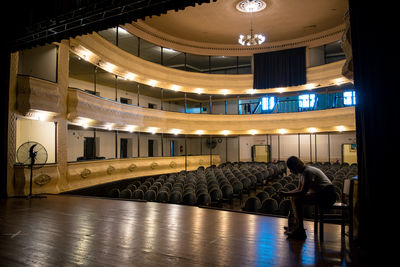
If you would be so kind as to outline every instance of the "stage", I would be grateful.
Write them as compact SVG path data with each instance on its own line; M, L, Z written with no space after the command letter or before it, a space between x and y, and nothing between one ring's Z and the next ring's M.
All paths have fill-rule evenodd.
M346 266L348 259L343 241L340 234L340 226L326 224L324 242L320 242L314 232L314 225L312 221L305 221L308 237L305 241L289 240L285 237L283 228L288 223L286 218L276 217L190 206L123 200L114 200L90 197L59 195L49 195L45 198L10 198L0 200L0 266Z

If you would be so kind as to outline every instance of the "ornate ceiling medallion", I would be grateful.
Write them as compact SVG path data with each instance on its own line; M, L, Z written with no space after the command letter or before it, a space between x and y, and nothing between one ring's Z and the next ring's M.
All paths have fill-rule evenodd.
M260 0L243 0L238 3L237 2L236 8L238 11L248 13L252 12L253 13L258 12L266 8L266 4L264 1Z

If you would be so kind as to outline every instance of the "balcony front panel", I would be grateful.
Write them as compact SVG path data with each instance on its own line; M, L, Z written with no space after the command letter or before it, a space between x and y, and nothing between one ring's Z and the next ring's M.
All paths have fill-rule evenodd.
M310 133L310 128L319 132L324 132L337 131L338 126L347 131L351 131L355 130L355 111L354 106L350 107L332 109L315 111L273 114L231 115L201 114L192 114L172 112L139 107L120 103L106 99L75 89L70 88L68 94L68 118L71 123L78 125L85 125L89 127L98 127L100 128L126 131L128 128L135 131L159 133L221 135L241 134L239 135L254 134L271 134L282 133L284 128L284 133Z
M154 63L145 60L135 56L119 48L106 40L96 33L80 36L70 40L71 44L71 51L87 61L123 78L129 79L144 84L172 90L190 93L215 94L241 94L258 93L262 94L269 93L283 93L282 88L278 88L264 89L253 91L253 74L232 75L226 74L209 74L190 72L170 68ZM342 76L342 68L345 61L341 60L336 62L307 69L307 85L296 86L285 88L284 92L298 91L309 89L310 84L316 87L322 87L331 86L340 83L351 82Z

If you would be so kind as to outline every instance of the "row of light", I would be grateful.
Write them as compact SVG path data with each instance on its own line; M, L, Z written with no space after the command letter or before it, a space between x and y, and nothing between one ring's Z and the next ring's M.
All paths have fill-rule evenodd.
M98 64L100 67L109 72L115 74L117 67L113 64L108 62L104 62L100 60ZM79 52L79 57L84 59L88 61L92 61L90 59L94 57L94 54L88 50L82 48ZM130 72L128 72L123 75L119 75L126 80L135 81L137 74ZM304 85L304 89L309 90L315 89L321 85L314 83L309 83ZM338 78L333 80L333 84L337 85L341 85L347 82L344 78ZM155 87L161 82L153 79L150 79L145 83L150 86ZM168 89L175 91L181 91L182 86L175 84L171 84ZM228 89L219 89L219 93L223 95L229 95L232 91ZM251 88L246 90L247 93L252 95L261 92L256 89ZM201 94L205 92L205 88L194 88L193 91L194 93ZM281 87L283 88L275 88L278 93L282 93L287 91L287 88Z
M89 120L85 119L82 119L77 123L86 130L89 126ZM138 127L134 125L127 125L124 130L129 132L132 133ZM159 129L160 128L154 127L147 127L147 132L154 134L156 134ZM170 133L175 135L179 135L182 131L181 129L175 129L175 128L170 130ZM286 134L290 132L286 129L282 128L277 130L277 133L282 134ZM318 132L318 128L312 127L311 127L307 129L309 133L316 133ZM113 125L114 124L110 123L109 124L105 124L104 128L110 131L113 130ZM346 127L344 126L337 126L336 129L339 133L340 132L346 131ZM231 131L227 130L223 130L219 133L225 136L230 135ZM259 133L258 130L252 129L247 132L251 135L255 135ZM204 134L204 130L197 130L194 134L198 135L202 135Z

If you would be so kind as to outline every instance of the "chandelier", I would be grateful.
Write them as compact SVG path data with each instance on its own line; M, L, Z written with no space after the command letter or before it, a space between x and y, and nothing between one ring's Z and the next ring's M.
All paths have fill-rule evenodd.
M251 21L250 34L241 34L239 37L238 41L241 45L246 46L259 45L263 43L266 39L266 38L263 34L259 33L254 34L253 27L253 12L258 12L264 9L266 6L265 2L261 0L241 0L236 6L237 9L242 12L249 13L250 13L251 17Z

